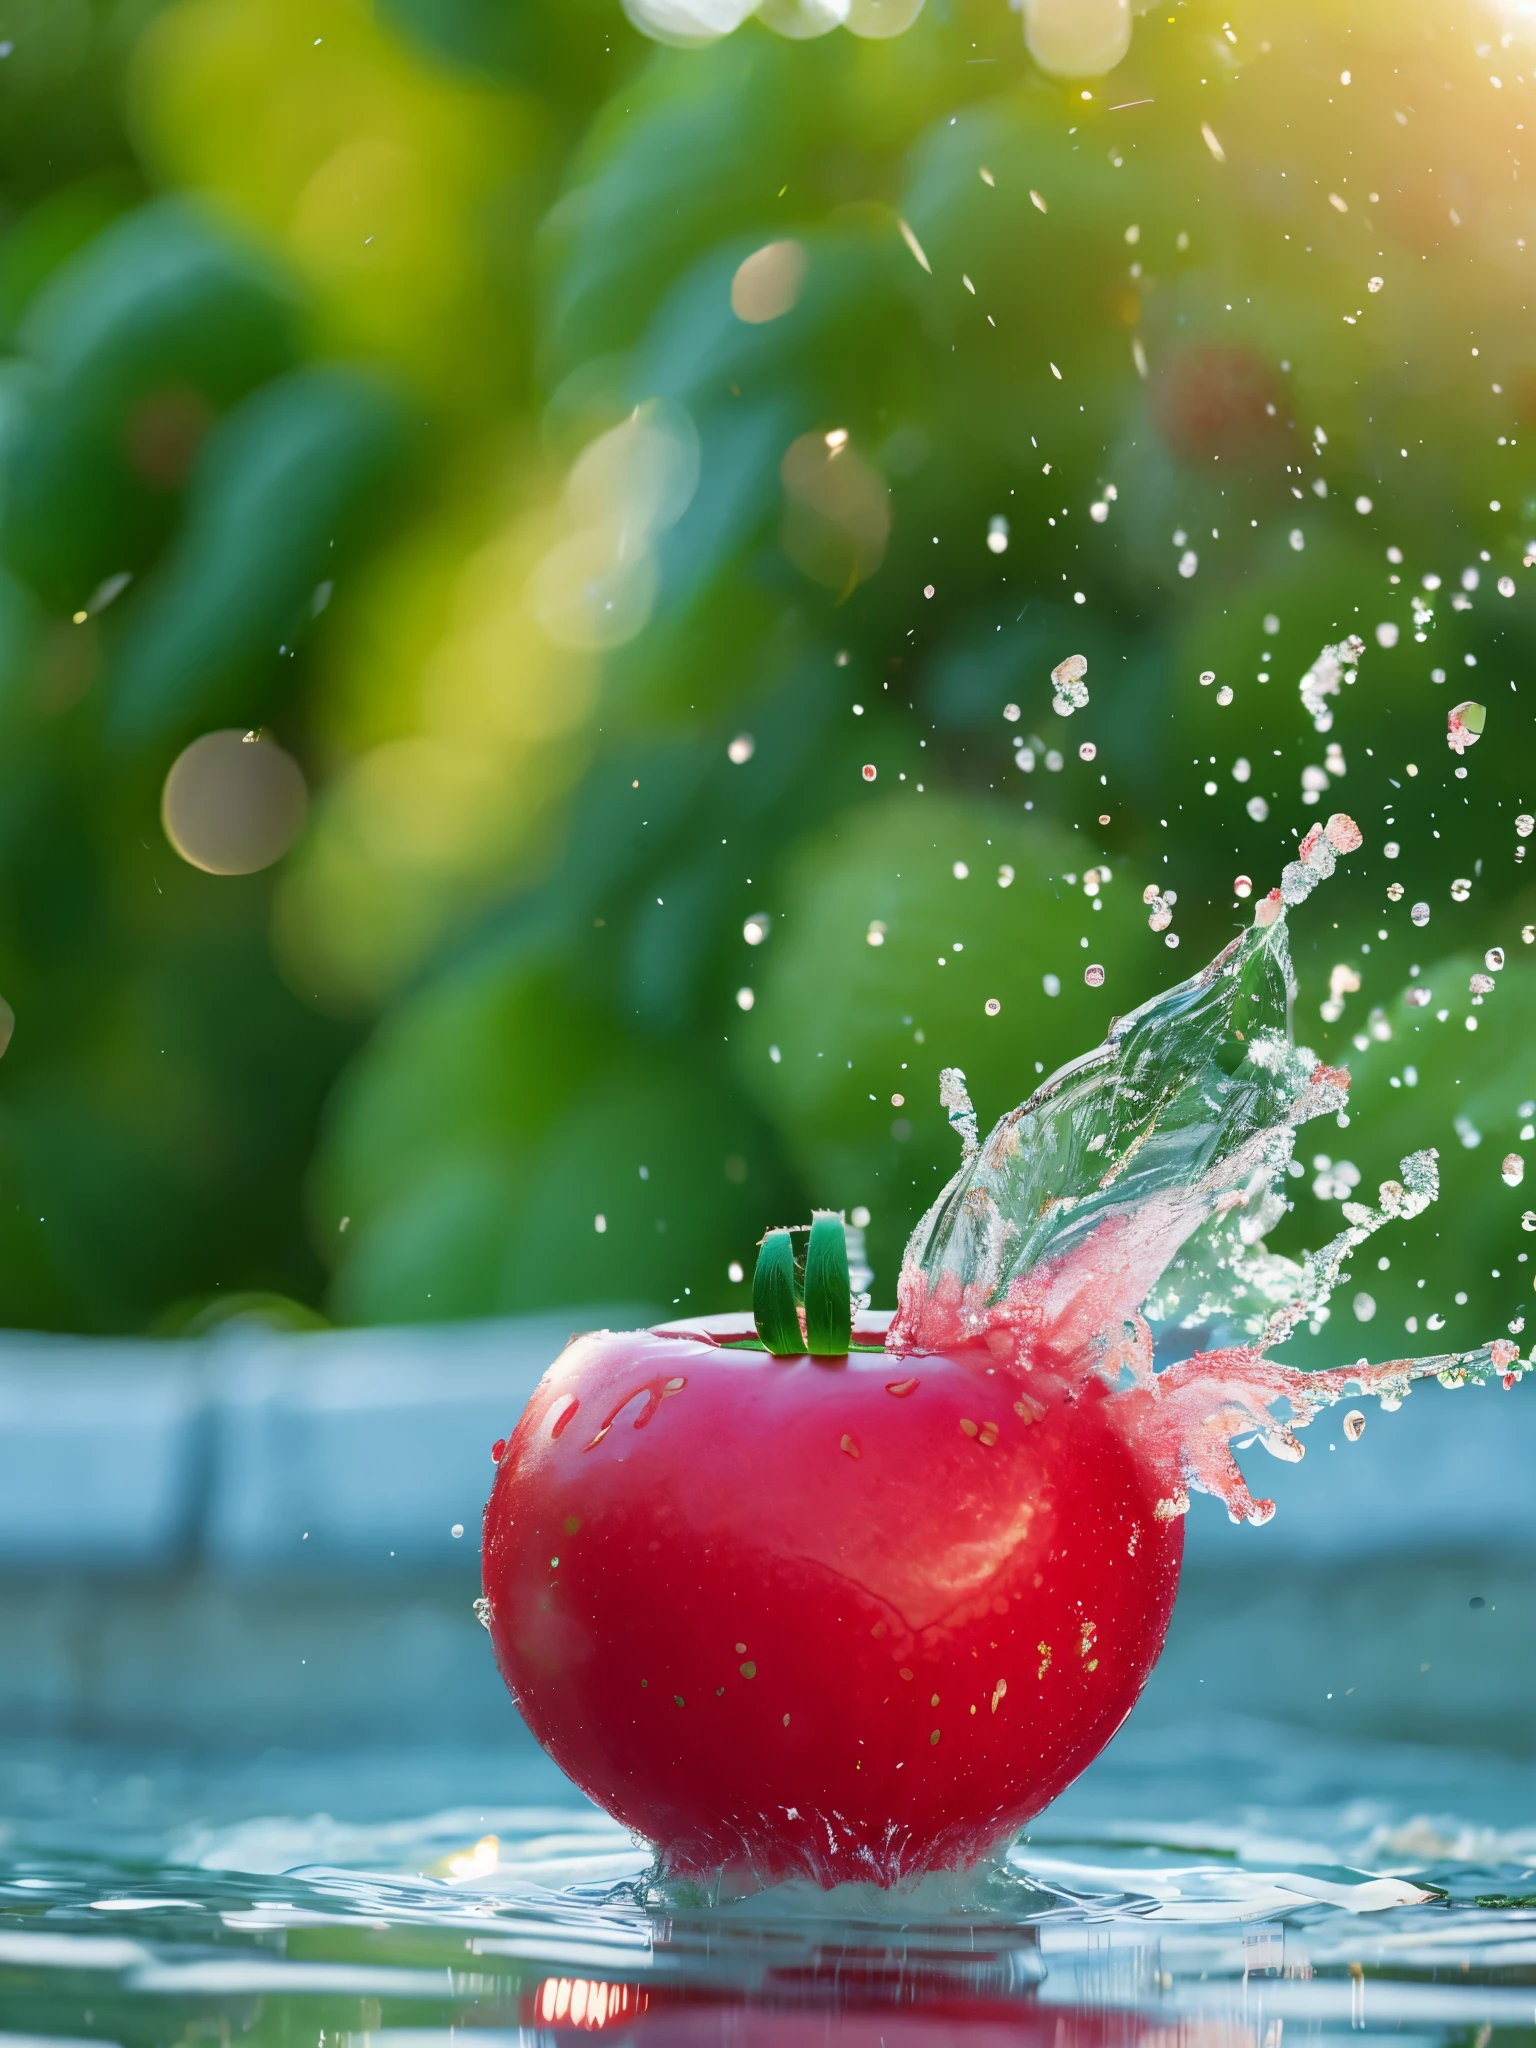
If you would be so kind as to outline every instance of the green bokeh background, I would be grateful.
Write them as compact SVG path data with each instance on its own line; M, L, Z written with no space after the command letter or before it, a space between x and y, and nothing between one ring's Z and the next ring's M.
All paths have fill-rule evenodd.
M1374 1245L1308 1358L1398 1349L1409 1315L1470 1343L1516 1318L1531 1291L1523 1192L1500 1175L1536 1094L1534 892L1514 819L1536 803L1533 745L1536 367L1527 288L1536 228L1523 152L1536 42L1490 0L1150 6L1108 79L1046 77L1005 0L929 0L905 35L785 40L754 20L706 49L659 48L603 0L0 0L0 823L0 986L18 1020L0 1075L0 1319L96 1332L195 1328L256 1295L278 1319L425 1320L612 1300L733 1305L760 1229L825 1203L869 1209L876 1298L890 1299L901 1241L954 1158L936 1078L960 1064L988 1121L1132 1005L1216 952L1248 913L1233 878L1269 886L1309 821L1347 808L1367 842L1295 921L1299 1035L1358 1075L1349 1127L1307 1131L1281 1249L1330 1235L1340 1212L1313 1157L1350 1160L1371 1186L1410 1147L1439 1146L1447 1194L1431 1217ZM564 483L580 452L652 400L698 453L697 490L636 569L634 630L581 646L542 623L537 593L578 519ZM161 784L185 744L221 726L262 727L301 762L313 798L304 834L277 866L222 878L181 861L160 828ZM881 546L806 524L780 473L791 443L832 433L889 535ZM771 321L738 318L731 281L746 256L787 239L805 256L798 298ZM1355 629L1369 645L1325 739L1300 706L1296 682L1323 643ZM1487 730L1458 780L1445 715L1462 695L1488 704ZM1058 717L1048 673L1069 652L1088 656L1089 706ZM1177 952L1147 928L1147 884L1175 890ZM1471 1008L1467 982L1493 944L1511 956L1493 996ZM1336 964L1361 975L1339 1018L1319 1014Z

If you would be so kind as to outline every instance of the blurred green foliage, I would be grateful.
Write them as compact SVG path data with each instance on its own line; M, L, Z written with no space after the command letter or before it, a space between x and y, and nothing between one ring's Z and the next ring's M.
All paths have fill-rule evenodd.
M1536 916L1514 820L1536 804L1530 721L1536 383L1525 277L1536 229L1519 158L1536 46L1516 10L1477 0L1152 7L1111 77L1063 82L1036 69L1005 0L930 0L905 35L784 40L754 21L704 50L648 44L610 0L0 0L0 986L18 1017L0 1081L0 1317L84 1329L200 1328L225 1296L278 1297L349 1320L437 1318L606 1299L737 1304L760 1229L823 1203L869 1208L877 1297L890 1298L901 1240L953 1160L936 1075L964 1066L985 1123L1156 987L1217 951L1315 816L1348 808L1367 844L1297 919L1298 1034L1359 1075L1348 1131L1304 1132L1284 1250L1337 1228L1340 1157L1372 1181L1416 1145L1440 1147L1448 1198L1400 1244L1374 1246L1307 1355L1392 1346L1410 1315L1468 1341L1513 1317L1530 1289L1521 1191L1499 1173L1536 1094L1521 927ZM301 841L265 875L221 877L185 865L160 831L160 786L187 741L222 726L266 727L303 765L314 799ZM1355 629L1368 649L1323 736L1295 689L1321 645ZM1487 733L1458 780L1445 715L1463 694L1488 703ZM1049 670L1083 652L1090 705L1057 715ZM1174 890L1176 953L1147 926L1146 887ZM1475 1010L1467 982L1492 944L1512 958ZM1361 977L1324 1018L1333 968Z

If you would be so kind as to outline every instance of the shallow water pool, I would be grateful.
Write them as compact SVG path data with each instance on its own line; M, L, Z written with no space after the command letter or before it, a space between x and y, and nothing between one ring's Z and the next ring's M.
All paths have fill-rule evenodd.
M727 1904L655 1893L644 1851L571 1790L504 1712L499 1741L447 1714L406 1742L354 1702L355 1731L316 1722L320 1740L264 1749L31 1733L0 1745L0 2048L44 2040L138 2044L250 2041L427 2048L468 2030L524 2042L580 2031L657 2042L1040 2043L1042 2048L1309 2043L1365 2034L1487 2048L1495 2033L1536 2030L1536 1731L1529 1709L1530 1569L1478 1558L1347 1571L1267 1567L1189 1574L1166 1659L1121 1737L983 1882L896 1899L782 1892Z

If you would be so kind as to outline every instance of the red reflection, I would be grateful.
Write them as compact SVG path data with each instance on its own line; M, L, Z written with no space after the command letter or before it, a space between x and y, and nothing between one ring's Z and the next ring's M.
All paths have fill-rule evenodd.
M1160 2025L1152 2015L1114 2009L1066 2009L1023 1998L965 1998L946 1985L946 1995L931 1999L911 1980L870 1999L870 1987L840 1982L834 1995L821 1983L817 2003L799 2003L788 1986L750 1995L723 1996L702 1987L620 1984L588 1979L549 1977L523 2003L522 2024L557 2033L601 2031L615 2042L686 2048L945 2048L952 2043L961 2048L1257 2048L1252 2031L1223 2022L1175 2018Z

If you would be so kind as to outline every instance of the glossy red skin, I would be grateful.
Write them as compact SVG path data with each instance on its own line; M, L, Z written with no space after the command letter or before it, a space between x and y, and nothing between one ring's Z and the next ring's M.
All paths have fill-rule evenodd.
M1182 1559L1182 1521L1157 1514L1157 1491L1100 1390L997 1364L983 1346L905 1356L856 1350L843 1360L787 1359L721 1346L721 1331L752 1329L748 1318L717 1318L693 1332L600 1333L575 1339L541 1382L504 1451L484 1518L483 1574L497 1664L532 1732L564 1771L604 1809L656 1843L673 1874L745 1868L757 1879L870 1880L885 1884L973 1862L1053 1799L1100 1750L1130 1711L1162 1647ZM1045 1411L1028 1422L1014 1408L1021 1398Z

